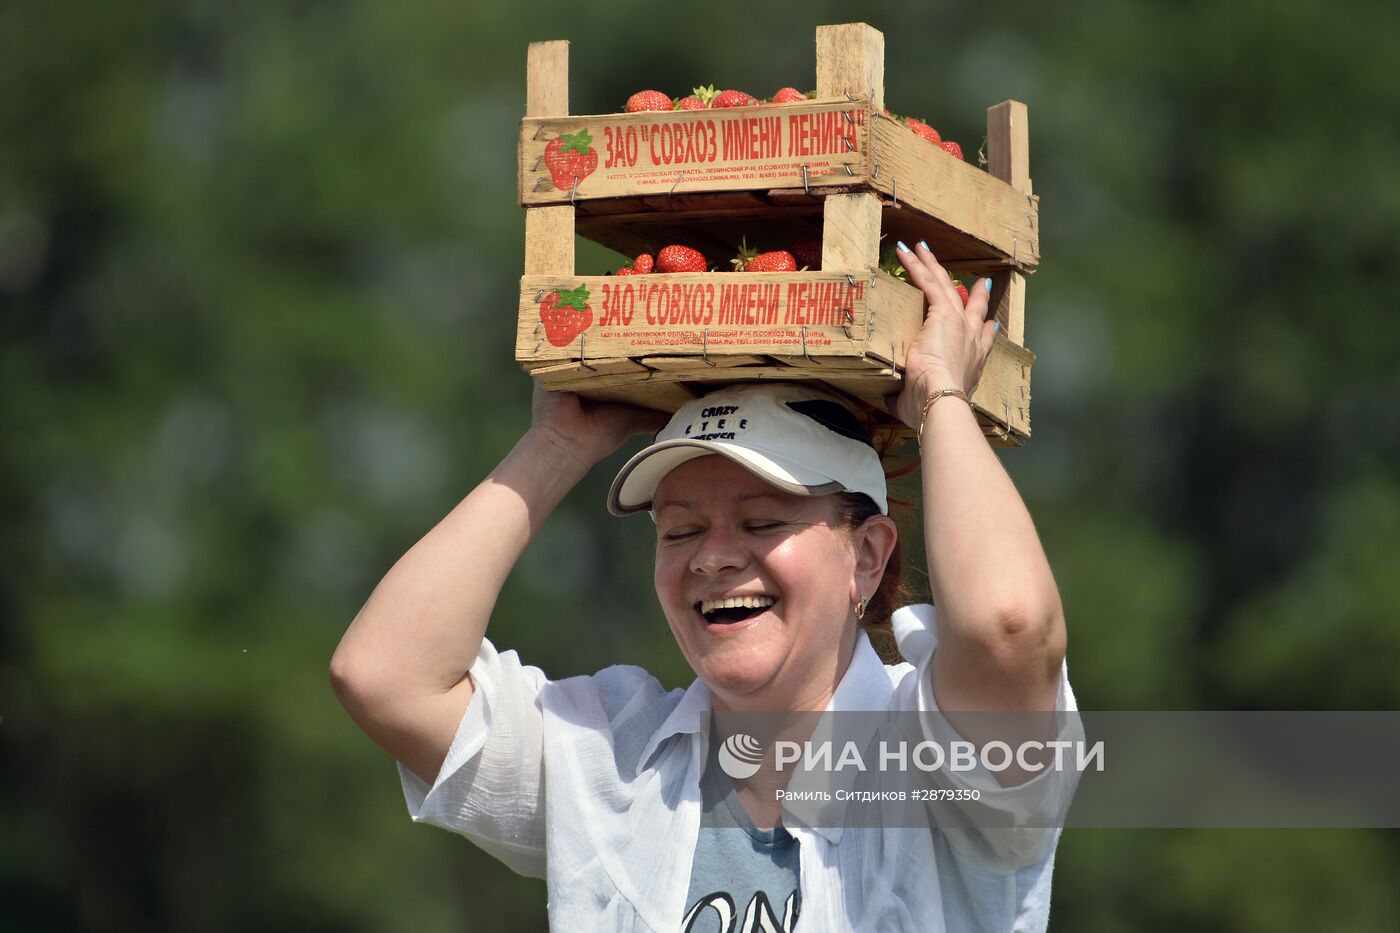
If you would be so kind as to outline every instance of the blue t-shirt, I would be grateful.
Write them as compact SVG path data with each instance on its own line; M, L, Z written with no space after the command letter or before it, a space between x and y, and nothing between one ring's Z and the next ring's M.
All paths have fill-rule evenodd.
M702 813L681 933L792 933L800 912L799 843L780 823L768 830L757 828L737 795L731 779L718 768L716 755L710 755L701 781Z

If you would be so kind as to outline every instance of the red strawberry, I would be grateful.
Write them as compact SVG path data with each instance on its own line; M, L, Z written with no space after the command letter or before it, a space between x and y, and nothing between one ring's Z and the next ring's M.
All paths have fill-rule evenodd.
M577 133L560 135L548 143L545 150L544 160L557 190L571 190L597 169L598 155L591 145L591 136L585 127Z
M957 142L951 141L944 141L940 143L940 147L961 160L963 159L962 151L960 146Z
M791 87L785 87L778 90L772 98L772 102L779 104L788 103L805 102L808 98L806 94Z
M937 130L928 124L916 118L911 117L907 119L907 124L911 131L932 143L938 146L942 142L941 137Z
M746 263L743 271L754 272L796 272L798 268L795 258L789 251L766 251L758 254Z
M641 254L634 261L619 268L613 275L632 275L647 274L652 272L654 267L654 261L650 254Z
M669 111L673 109L673 100L667 95L657 90L643 90L632 95L625 104L625 112L630 113L652 111Z
M727 108L749 106L759 102L746 92L730 89L719 93L710 105L715 108Z
M593 318L592 309L587 303L589 296L586 286L581 285L574 289L557 289L549 293L540 303L540 317L545 329L547 339L556 347L566 347L591 325Z
M657 253L655 261L655 271L662 273L703 272L708 271L708 263L703 254L692 248L680 245L669 245L664 247Z
M797 272L797 263L792 253L785 251L774 251L760 252L747 246L746 238L741 244L738 258L730 260L736 272Z
M812 271L817 271L821 270L822 246L820 238L814 237L807 237L796 240L792 244L791 251L798 265Z
M969 294L968 290L962 281L955 278L951 281L960 296L964 307L968 304L969 298Z

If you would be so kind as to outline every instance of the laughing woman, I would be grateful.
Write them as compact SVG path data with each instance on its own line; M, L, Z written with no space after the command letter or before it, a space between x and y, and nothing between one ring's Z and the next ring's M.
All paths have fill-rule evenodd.
M550 924L555 930L724 931L802 930L1042 930L1048 921L1051 866L1058 833L1054 828L976 831L811 825L785 810L761 779L733 781L715 764L710 715L728 711L1073 710L1063 662L1066 637L1059 595L1027 509L986 441L967 401L991 349L996 327L988 318L988 291L979 284L965 309L948 276L923 244L911 251L900 244L899 258L928 301L927 319L906 360L906 379L894 411L919 433L923 521L936 616L928 605L891 611L899 576L896 524L890 519L882 463L857 420L838 399L797 385L724 388L684 406L613 482L608 506L616 515L648 511L656 525L654 586L669 629L697 678L688 689L667 692L647 671L627 666L556 681L484 638L497 596L528 541L579 478L632 434L658 428L655 415L536 390L532 426L496 469L390 570L349 628L332 660L332 685L357 724L396 759L412 818L461 833L519 873L548 879ZM1033 798L1062 791L1047 773L1024 782L970 775L992 806L1015 810ZM871 624L891 627L905 662L884 665L863 630ZM579 627L561 619L563 638Z

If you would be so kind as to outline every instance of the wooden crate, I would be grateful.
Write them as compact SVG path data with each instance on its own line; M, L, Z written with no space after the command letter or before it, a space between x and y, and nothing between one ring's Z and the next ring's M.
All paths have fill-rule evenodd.
M992 276L995 315L1002 328L972 400L985 433L997 444L1018 445L1029 436L1029 373L1034 357L1023 341L1025 278L1039 262L1037 202L1029 180L1026 107L1011 100L988 109L987 172L946 155L883 114L883 35L863 23L817 28L817 98L807 103L687 112L568 116L568 42L533 43L528 52L527 109L519 141L519 198L526 211L526 257L519 306L516 359L547 388L672 410L716 382L816 379L883 412L883 398L899 390L904 353L923 320L921 292L878 270L881 239L926 240L950 272ZM696 247L712 259L732 255L734 244L758 224L770 235L822 237L822 271L781 274L724 272L616 277L575 275L574 239L577 234L631 256L674 242Z

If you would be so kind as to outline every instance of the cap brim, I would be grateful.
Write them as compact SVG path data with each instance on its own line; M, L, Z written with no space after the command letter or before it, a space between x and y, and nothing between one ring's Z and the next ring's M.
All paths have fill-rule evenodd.
M608 495L608 508L612 514L622 516L650 509L657 489L662 479L674 469L687 461L711 454L724 456L780 489L798 496L816 496L841 492L845 486L810 468L748 448L711 441L679 438L654 444L641 451L626 463L615 478Z

